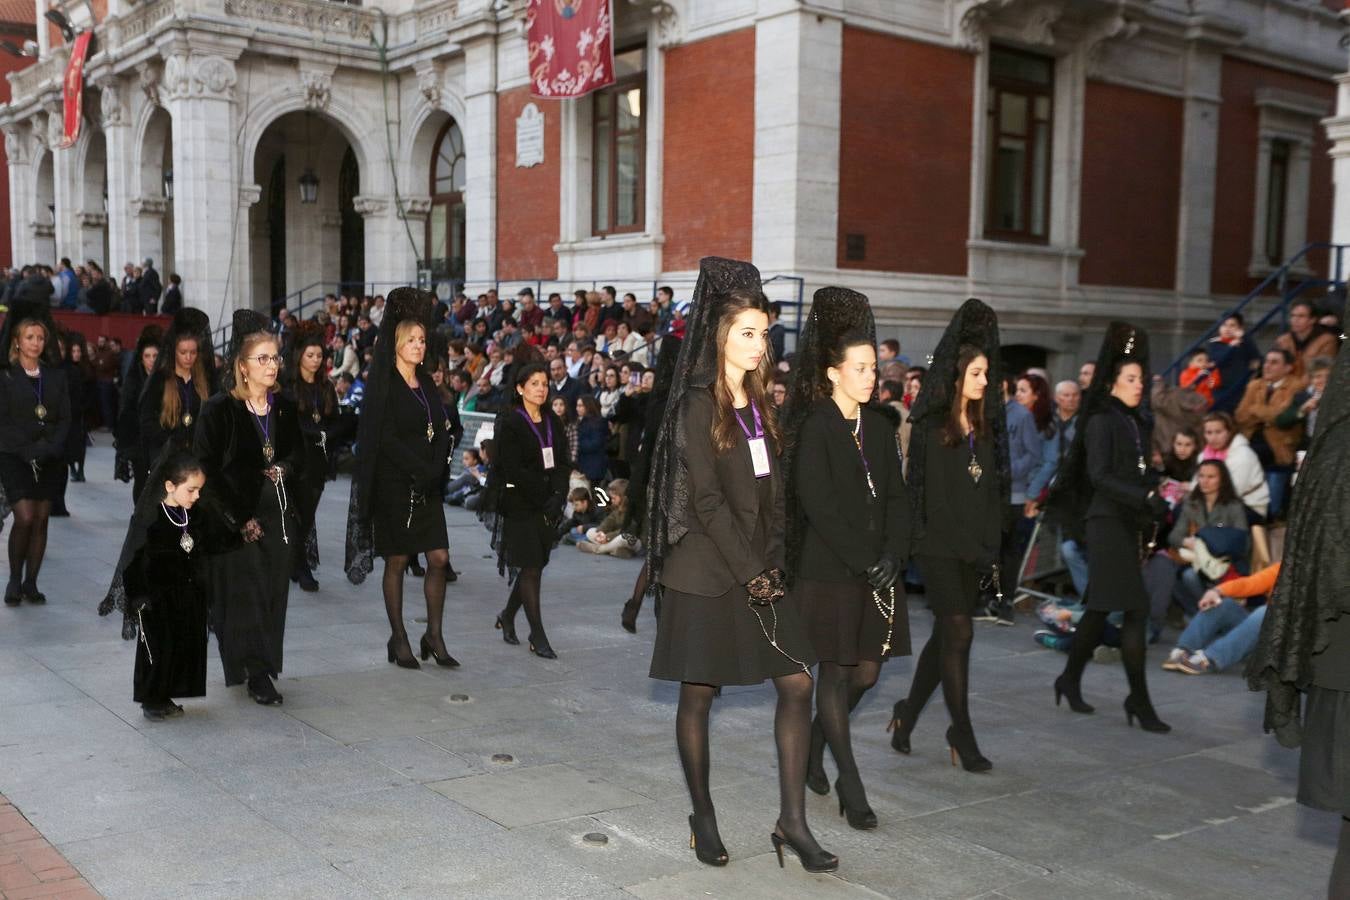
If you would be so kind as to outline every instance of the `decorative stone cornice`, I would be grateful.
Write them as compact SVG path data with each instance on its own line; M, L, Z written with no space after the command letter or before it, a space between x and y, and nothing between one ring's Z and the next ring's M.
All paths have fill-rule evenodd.
M34 221L29 226L34 237L43 238L55 237L55 227L53 223L46 223Z
M399 218L409 220L425 220L431 210L432 200L427 196L420 196L408 197L401 197L402 208L398 214Z
M29 158L27 143L22 132L16 127L8 127L3 129L7 162L12 165L22 165L27 163Z
M57 148L64 142L64 114L60 103L48 107L46 126L46 145L50 148Z
M138 86L144 95L151 104L157 106L161 105L159 91L163 72L162 68L157 62L147 61L139 64L136 69L138 77Z
M167 198L160 196L140 196L131 199L128 204L133 216L161 217L166 214L170 206L170 202Z
M353 207L356 213L364 217L374 217L383 216L387 211L390 202L386 197L359 196L353 197Z
M79 227L84 228L102 228L106 226L108 222L108 217L106 213L98 212L79 212L76 217L76 221Z
M192 98L217 99L233 101L237 75L234 63L224 57L173 52L167 59L164 66L162 94L169 100Z
M102 128L106 129L121 126L127 124L123 105L120 97L121 85L120 79L109 74L98 82L101 93L100 112Z
M239 206L244 209L248 209L260 201L262 194L262 187L258 184L246 184L239 187Z
M321 112L327 109L331 98L333 68L323 69L304 66L299 70L299 78L304 90L306 108L312 111Z
M432 60L416 65L415 72L418 79L418 88L424 98L432 108L440 108L443 88L443 68Z
M1083 41L1085 48L1087 72L1088 76L1098 76L1103 74L1104 50L1113 43L1128 41L1140 32L1140 25L1120 14L1106 16L1094 25L1084 37Z

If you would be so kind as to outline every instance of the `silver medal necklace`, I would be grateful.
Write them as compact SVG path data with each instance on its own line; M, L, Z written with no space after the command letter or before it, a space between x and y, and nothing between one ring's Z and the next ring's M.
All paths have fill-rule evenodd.
M183 552L190 554L195 546L195 542L187 530L190 518L188 510L180 508L183 517L181 522L175 519L168 506L162 500L160 505L167 519L174 525L181 529L182 533L178 543Z

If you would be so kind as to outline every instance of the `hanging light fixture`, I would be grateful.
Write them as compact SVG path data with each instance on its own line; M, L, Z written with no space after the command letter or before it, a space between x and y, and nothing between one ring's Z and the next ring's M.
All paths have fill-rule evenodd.
M173 170L170 168L166 168L163 175L162 184L163 195L165 199L172 201L174 197L173 184Z
M307 165L298 180L300 191L301 203L307 205L316 204L318 199L319 180L311 165ZM310 124L311 113L305 112L305 140L307 157L311 155Z

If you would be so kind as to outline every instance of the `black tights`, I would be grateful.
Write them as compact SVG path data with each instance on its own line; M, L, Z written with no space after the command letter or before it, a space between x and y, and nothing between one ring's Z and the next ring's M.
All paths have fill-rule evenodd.
M778 824L784 834L806 850L819 847L807 826L805 815L805 780L810 741L812 682L808 674L804 672L773 678L777 696L774 729L778 755L780 791L780 810ZM710 766L709 729L710 710L717 688L711 685L684 682L681 687L676 719L676 741L695 816L702 818L710 817L715 813L709 787Z
M1149 697L1145 671L1148 610L1125 611L1121 634L1121 659L1128 679L1131 695L1137 702L1148 703ZM1064 672L1065 679L1074 685L1078 684L1095 648L1100 644L1109 613L1098 610L1089 610L1083 614L1075 630L1068 660Z
M849 717L866 692L876 684L880 670L880 662L865 660L851 666L828 662L820 662L816 694L817 717L813 724L811 759L812 765L819 765L824 746L827 742L838 769L840 779L851 786L855 783L861 784L852 750Z
M442 548L427 551L426 573L423 579L424 596L427 609L427 636L440 655L446 655L442 632L448 560L448 551ZM403 615L403 587L405 571L411 556L405 555L391 555L386 558L382 581L385 604L393 638L406 640L407 636Z
M969 658L973 635L972 618L968 615L944 615L936 615L933 630L919 657L906 704L911 721L915 720L938 686L942 686L944 698L953 725L960 727L969 725Z
M1350 817L1343 817L1338 844L1337 852L1332 868L1327 897L1331 900L1350 897Z
M13 512L13 522L8 541L8 556L11 583L20 583L26 588L34 588L44 558L47 541L51 502L28 499L14 501Z
M541 590L542 568L524 568L519 570L502 616L503 621L509 625L513 625L517 611L523 606L530 629L529 639L534 643L547 642L541 615Z
M648 588L649 580L649 569L648 564L644 562L635 582L632 595L627 604L639 611Z

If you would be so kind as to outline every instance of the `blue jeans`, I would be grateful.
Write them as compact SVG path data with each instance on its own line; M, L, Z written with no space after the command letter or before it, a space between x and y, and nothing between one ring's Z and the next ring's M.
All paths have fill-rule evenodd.
M1080 598L1085 596L1088 583L1089 569L1087 558L1083 548L1076 541L1066 540L1061 543L1061 555L1068 569L1075 590Z
M1270 499L1268 510L1268 517L1272 520L1283 513L1285 496L1286 496L1292 475L1292 469L1287 467L1271 467L1267 469L1266 478Z
M1192 651L1203 650L1213 669L1222 670L1242 661L1257 645L1266 609L1264 605L1249 613L1244 606L1229 598L1224 598L1219 606L1199 613L1193 618L1178 640L1178 646Z

